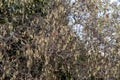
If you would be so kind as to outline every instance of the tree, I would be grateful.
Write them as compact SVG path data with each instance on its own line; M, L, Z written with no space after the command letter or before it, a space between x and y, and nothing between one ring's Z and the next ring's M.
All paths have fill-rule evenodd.
M119 23L118 19L119 15L117 10L118 10L115 4L108 4L108 2L105 2L93 0L77 0L72 4L70 4L70 1L66 0L27 0L29 1L23 0L20 3L18 0L6 1L2 0L0 8L1 15L5 17L0 17L0 22L3 21L0 25L0 41L1 39L0 48L0 75L0 79L4 80L9 79L29 79L52 80L81 80L88 79L86 80L105 79L119 79L120 60L119 49L120 44L119 43ZM75 34L74 30L73 30L76 25L81 27L80 33ZM106 13L110 9L115 11L111 14ZM68 20L72 16L73 24ZM113 33L113 35L108 35ZM77 29L79 32L78 28Z
M119 44L117 40L119 39L119 35L118 37L120 31L118 30L120 29L119 24L119 13L118 15L119 4L118 7L115 3L111 4L110 5L109 0L98 0L100 1L92 0L76 0L76 2L71 6L73 7L71 11L70 15L72 15L74 20L74 24L72 24L72 26L78 24L76 25L81 25L83 28L82 35L79 36L82 36L82 41L83 41L86 48L90 57L88 60L88 73L90 76L101 77L105 79L119 79L119 66L120 68L119 60L120 62L119 53L119 47L118 49ZM87 77L85 74L83 77ZM79 33L78 31L77 33Z
M77 67L79 71L79 69L77 65L85 66L87 65L82 65L87 60L83 59L88 56L84 55L79 56L80 54L78 53L85 53L85 49L83 48L83 44L79 42L79 40L74 33L73 33L71 28L67 26L68 23L67 18L69 10L69 4L67 1L63 0L57 0L51 1L46 4L46 0L39 0L33 1L35 0L26 1L24 0L20 2L20 3L15 0L11 1L4 1L5 4L6 2L6 6L5 7L2 3L1 11L3 16L3 8L6 16L4 18L7 22L4 23L0 25L1 30L2 30L0 34L1 36L1 41L2 43L0 44L2 47L0 53L1 57L0 62L1 60L1 69L0 67L1 74L0 76L2 80L5 79L35 79L52 80L56 79L60 80L64 79L66 80L73 79L77 79L77 73L78 75ZM11 12L7 11L8 7L12 8ZM45 11L45 15L40 15L44 13L44 9ZM38 4L42 4L42 6L40 5ZM9 21L9 17L11 17L10 19ZM81 57L84 56L84 58Z

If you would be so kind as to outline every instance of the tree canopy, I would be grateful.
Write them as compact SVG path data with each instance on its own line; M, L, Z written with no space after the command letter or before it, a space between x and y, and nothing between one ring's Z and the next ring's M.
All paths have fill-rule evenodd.
M119 17L120 19L119 10L120 6L115 4L110 4L107 0L101 1L103 0L76 0L72 3L68 0L0 0L0 80L7 80L11 79L15 80L20 79L35 80L94 80L99 79L101 80L120 79L120 35L120 30Z

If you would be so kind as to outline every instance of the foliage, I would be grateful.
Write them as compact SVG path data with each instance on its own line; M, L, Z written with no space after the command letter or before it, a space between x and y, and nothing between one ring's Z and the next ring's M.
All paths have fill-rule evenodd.
M120 6L115 3L110 3L109 0L77 0L72 6L71 13L73 21L74 21L72 25L74 30L74 28L76 24L82 25L83 28L82 33L84 33L79 35L81 39L84 44L86 49L87 49L87 54L89 55L88 62L88 68L86 68L88 72L84 75L81 76L81 80L83 76L84 78L84 79L88 77L88 75L95 79L96 78L101 78L104 80L111 80L120 79L119 73L120 63L120 53L119 49L120 45L118 39L120 39L119 33L120 31L119 19L120 19L119 11ZM76 33L80 33L79 29L78 32Z
M2 80L13 79L13 80L20 79L28 79L32 80L33 79L52 80L56 79L61 80L65 79L66 80L77 78L72 72L77 67L74 67L78 64L72 62L77 61L74 56L78 57L76 55L80 53L78 52L82 52L82 44L79 48L79 44L80 44L78 39L69 27L67 27L67 22L66 18L67 16L65 11L67 10L67 6L65 7L66 4L63 3L63 1L59 1L47 2L47 3L41 0L37 0L29 2L21 1L20 3L13 0L10 1L4 1L2 2L1 11L2 18L6 20L6 22L5 22L0 25L0 37L1 41L0 46L0 61L1 65L0 72L1 73L0 77ZM45 12L49 12L49 14L45 15L40 15L44 13L44 8L48 10ZM49 8L46 7L48 6Z
M10 80L8 79L15 80L21 79L32 80L88 80L94 80L98 79L102 80L119 79L120 60L119 39L119 23L116 18L117 10L112 6L110 7L116 11L110 19L108 14L106 14L107 8L106 10L107 2L103 3L101 1L93 0L76 0L76 2L71 5L68 0L20 0L22 1L16 0L0 0L0 57L0 79L3 80ZM114 32L118 32L115 36L111 36L116 40L116 44L111 45L106 38L110 33L103 33L104 29L107 24L107 29L111 29L111 26L116 28ZM73 28L75 24L79 24L83 26L83 34L81 38L73 32ZM99 47L102 43L106 46L103 50L106 54L103 56ZM68 25L70 21L67 17L72 16L75 21L73 25ZM103 12L102 11L106 13L100 17L97 16L99 12ZM103 5L105 6L100 6Z

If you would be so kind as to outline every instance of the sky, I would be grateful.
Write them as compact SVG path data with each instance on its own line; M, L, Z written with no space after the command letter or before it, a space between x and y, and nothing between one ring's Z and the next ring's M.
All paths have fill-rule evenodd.
M111 0L111 2L120 2L120 0Z
M110 0L111 2L109 3L118 2L118 4L120 4L120 0ZM76 0L71 0L71 5L74 1Z

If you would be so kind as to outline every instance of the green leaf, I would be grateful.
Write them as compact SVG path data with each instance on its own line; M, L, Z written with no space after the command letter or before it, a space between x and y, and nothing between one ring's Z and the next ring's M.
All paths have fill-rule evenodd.
M5 24L6 22L6 20L1 18L0 19L0 24Z

